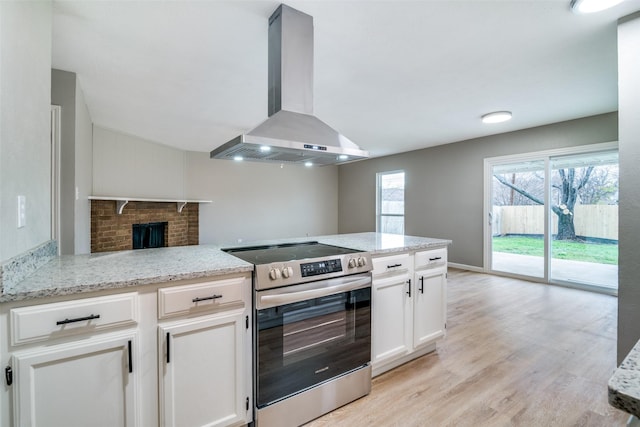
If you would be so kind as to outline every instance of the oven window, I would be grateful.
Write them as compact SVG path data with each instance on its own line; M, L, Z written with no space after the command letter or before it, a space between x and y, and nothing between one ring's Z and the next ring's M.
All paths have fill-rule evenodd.
M257 311L257 406L261 407L367 364L370 360L370 310L371 292L370 288L356 290Z

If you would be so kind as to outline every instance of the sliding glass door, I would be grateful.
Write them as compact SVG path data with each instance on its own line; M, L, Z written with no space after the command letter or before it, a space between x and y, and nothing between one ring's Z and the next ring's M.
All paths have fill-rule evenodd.
M485 164L485 205L489 217L485 231L486 270L496 273L528 277L536 280L612 293L617 292L618 221L618 153L614 144L597 144L601 150L590 151L586 148L580 148L571 153L566 150L557 150L520 156L486 159Z
M545 186L545 161L541 159L494 165L491 172L492 182L491 220L492 238L491 269L497 271L540 278L545 278L544 237L545 233L544 212Z
M611 151L550 158L551 187L550 216L552 222L551 259L550 280L617 289L618 257L618 151Z

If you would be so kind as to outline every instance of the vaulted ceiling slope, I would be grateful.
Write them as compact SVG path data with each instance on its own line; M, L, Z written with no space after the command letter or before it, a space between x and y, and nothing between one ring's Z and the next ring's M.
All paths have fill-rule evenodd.
M315 28L314 113L375 157L603 113L617 111L617 19L640 9L640 0L630 0L599 14L579 15L570 11L568 0L515 0L353 1L287 1L288 5L313 16ZM267 40L268 18L281 2L273 1L54 1L52 67L77 73L94 124L186 150L208 152L267 118ZM505 124L482 125L480 115L495 110L512 110L514 118Z

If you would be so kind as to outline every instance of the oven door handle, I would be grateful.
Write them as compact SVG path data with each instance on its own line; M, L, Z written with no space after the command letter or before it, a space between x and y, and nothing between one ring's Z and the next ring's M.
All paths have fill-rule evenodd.
M265 295L258 295L256 299L257 310L318 298L350 291L365 288L371 286L371 278L369 274L367 276L354 279L347 279L343 282L335 285L305 290L296 291L289 288L287 292L282 292Z

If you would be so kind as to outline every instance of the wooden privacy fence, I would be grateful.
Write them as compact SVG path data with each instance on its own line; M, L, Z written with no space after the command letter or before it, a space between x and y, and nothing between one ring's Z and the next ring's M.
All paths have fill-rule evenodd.
M532 206L493 206L492 226L493 235L520 234L531 234L540 235L544 234L544 207L540 205ZM576 235L586 237L618 240L618 205L575 205L574 222ZM556 214L551 214L554 235L557 231L557 218Z

